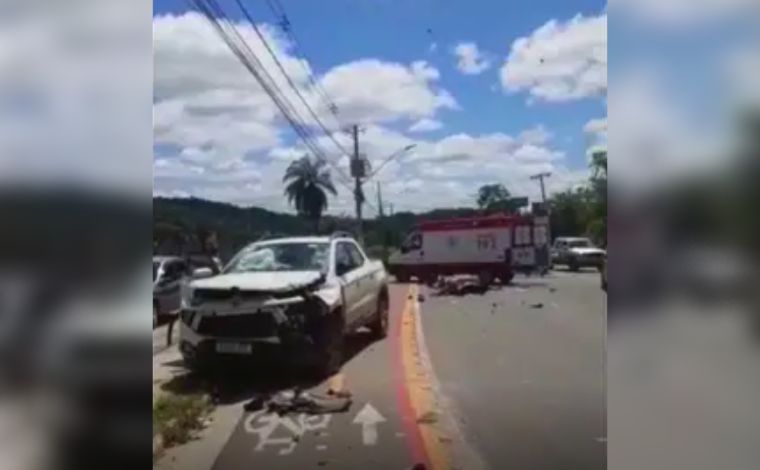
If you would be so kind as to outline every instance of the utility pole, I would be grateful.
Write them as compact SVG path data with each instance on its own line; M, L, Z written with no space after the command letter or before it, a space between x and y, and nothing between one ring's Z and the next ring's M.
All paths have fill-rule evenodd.
M546 195L545 191L544 178L550 177L552 173L548 172L544 172L531 176L530 179L533 180L539 180L540 184L542 199L542 203L546 205Z
M382 199L380 182L377 182L377 191L378 205L379 217L382 219L384 216L384 211Z
M544 178L547 178L551 176L551 172L543 172L530 177L531 180L538 180L540 184L542 200L541 218L546 217L546 243L541 250L536 251L537 261L541 264L543 264L542 275L549 271L551 264L551 259L550 246L552 242L551 227L551 214L546 199L546 195L544 182ZM540 258L543 261L538 261Z
M354 154L351 163L351 174L354 178L355 186L354 191L356 218L356 225L357 238L360 244L363 244L362 204L363 202L363 196L361 184L361 179L364 175L366 167L359 154L359 125L352 125L351 132L354 143Z

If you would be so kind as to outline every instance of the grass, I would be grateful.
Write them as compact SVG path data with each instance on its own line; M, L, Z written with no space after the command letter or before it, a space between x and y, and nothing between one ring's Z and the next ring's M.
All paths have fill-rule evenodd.
M156 399L153 405L153 429L154 439L158 438L160 443L158 451L154 450L158 453L163 449L187 442L193 437L195 433L204 427L204 421L214 408L208 396L199 394L185 395L163 394Z

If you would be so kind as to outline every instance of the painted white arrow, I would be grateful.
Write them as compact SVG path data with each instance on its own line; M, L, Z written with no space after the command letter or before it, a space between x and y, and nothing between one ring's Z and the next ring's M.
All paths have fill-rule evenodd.
M385 419L371 404L367 403L354 418L353 423L362 425L362 429L363 445L375 445L378 439L377 424L386 421Z

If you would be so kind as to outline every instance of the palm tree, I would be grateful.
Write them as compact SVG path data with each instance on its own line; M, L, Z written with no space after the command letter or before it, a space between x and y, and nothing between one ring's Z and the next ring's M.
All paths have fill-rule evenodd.
M294 205L298 213L313 221L315 231L318 231L321 215L328 205L328 201L326 191L337 196L337 192L333 184L329 170L325 169L325 160L312 160L307 155L292 162L286 170L283 180L287 184L284 191L289 203Z

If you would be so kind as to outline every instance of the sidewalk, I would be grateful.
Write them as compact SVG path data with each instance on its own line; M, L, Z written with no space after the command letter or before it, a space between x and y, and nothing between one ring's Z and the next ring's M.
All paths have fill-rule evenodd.
M242 404L217 405L209 418L206 427L198 433L197 437L189 442L164 450L160 459L154 463L154 468L170 470L208 470L212 468L217 456L227 441L243 413ZM173 332L172 346L166 347L166 330L168 326L164 325L154 330L153 335L153 402L162 394L173 393L163 388L174 379L186 376L187 372L181 365L181 355L177 347L177 324Z

